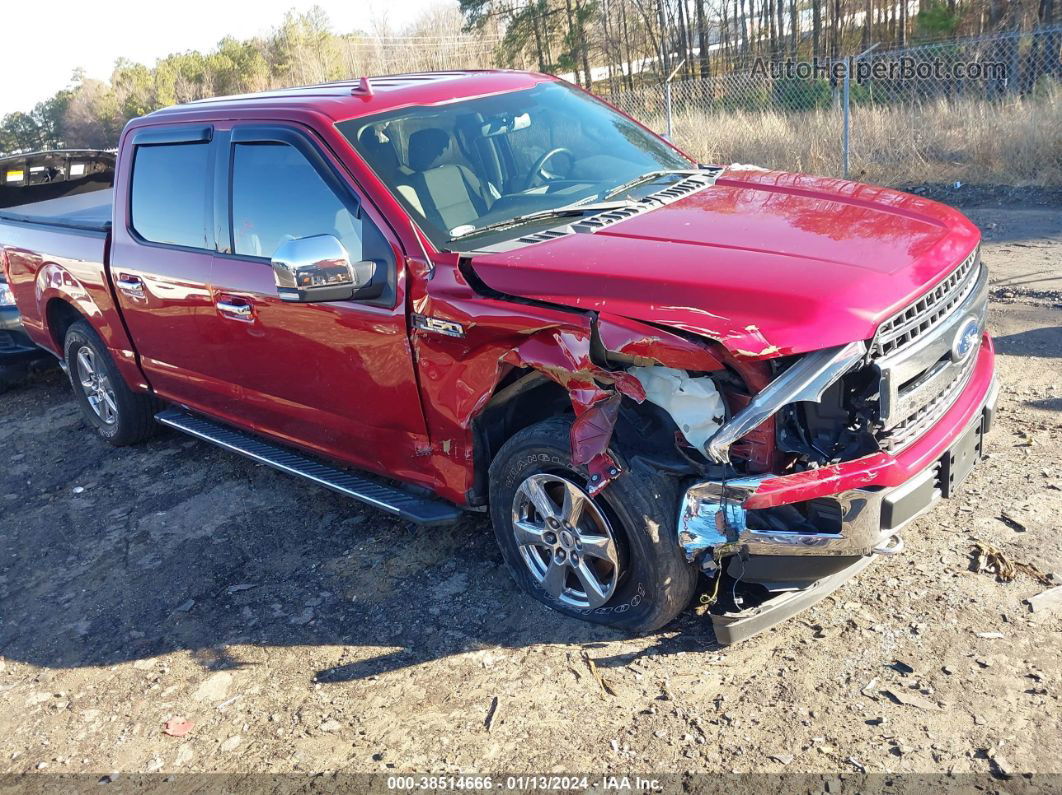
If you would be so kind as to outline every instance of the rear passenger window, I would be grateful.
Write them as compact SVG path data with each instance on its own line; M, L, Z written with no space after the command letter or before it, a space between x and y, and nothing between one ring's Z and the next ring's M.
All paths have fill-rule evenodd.
M234 146L232 173L232 223L234 252L239 255L270 258L282 243L292 239L326 234L333 235L344 245L352 262L363 259L362 220L324 181L317 171L298 150L288 144L254 143Z
M135 156L131 189L131 224L138 235L147 241L205 249L214 247L208 241L207 214L209 143L183 143L182 144L138 146Z

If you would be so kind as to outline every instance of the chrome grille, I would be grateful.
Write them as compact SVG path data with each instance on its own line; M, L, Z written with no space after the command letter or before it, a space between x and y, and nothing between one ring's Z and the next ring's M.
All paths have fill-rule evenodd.
M885 451L896 452L910 444L931 428L947 411L959 396L969 381L974 370L980 347L979 342L975 349L971 351L956 370L954 378L942 388L936 397L902 421L879 435L879 442Z
M912 344L920 337L931 331L947 318L951 311L961 303L974 288L980 269L979 245L939 284L908 307L894 315L879 326L873 342L871 353L874 358L893 354Z

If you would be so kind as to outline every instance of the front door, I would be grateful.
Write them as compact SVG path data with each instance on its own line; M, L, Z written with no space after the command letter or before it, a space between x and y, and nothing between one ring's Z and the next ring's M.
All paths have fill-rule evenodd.
M403 298L404 286L401 249L376 214L351 187L340 166L309 133L296 127L235 126L227 140L220 140L218 173L226 175L230 207L226 223L228 239L214 259L210 281L213 305L208 334L218 376L232 381L240 402L232 421L360 467L418 480L417 453L425 450L426 430L415 379ZM352 261L374 260L384 293L375 299L304 303L280 300L269 258L285 240L328 234L339 239Z
M215 251L212 202L214 149L211 126L141 128L126 139L122 160L132 165L131 179L120 179L116 185L115 202L117 223L112 231L110 272L118 303L136 349L142 370L156 392L163 398L214 413L226 404L227 383L212 381L207 374L212 366L205 342L205 320L213 311L213 302L207 285Z

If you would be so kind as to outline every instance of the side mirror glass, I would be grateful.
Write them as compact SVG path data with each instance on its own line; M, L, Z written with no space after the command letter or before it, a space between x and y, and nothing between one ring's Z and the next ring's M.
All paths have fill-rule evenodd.
M351 263L349 255L342 243L335 236L326 234L288 240L279 246L273 255L271 263L279 296L282 300L296 302L317 302L347 300L354 298L357 291L371 284L377 265L371 261Z

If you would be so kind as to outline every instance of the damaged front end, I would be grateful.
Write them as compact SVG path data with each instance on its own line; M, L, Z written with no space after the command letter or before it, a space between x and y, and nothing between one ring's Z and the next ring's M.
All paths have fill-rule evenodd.
M752 499L762 484L804 472L819 471L875 452L874 380L869 374L868 344L856 342L795 357L742 359L719 352L720 367L707 373L662 365L627 367L625 372L640 384L644 402L656 405L673 420L675 446L697 474L684 477L685 487L678 510L678 540L688 560L719 583L725 579L734 585L725 601L711 606L710 613L720 643L734 643L775 624L824 597L880 555L898 554L903 546L897 530L932 503L936 480L933 470L894 490L873 486L848 488L807 499L755 507Z
M420 333L413 339L435 423L477 437L474 459L488 462L508 434L556 411L572 411L571 460L587 471L587 490L594 496L630 473L623 467L636 457L675 479L678 486L676 542L690 562L711 578L723 599L709 608L719 642L730 643L746 638L817 602L880 555L895 555L904 548L898 530L955 490L981 454L981 440L989 426L996 394L991 341L982 331L988 286L974 252L947 281L882 325L874 338L806 352L773 344L752 324L709 335L704 329L647 322L599 310L585 310L501 294L486 286L466 260L449 287L437 276L432 294L414 303L418 313L437 315L468 330L461 339ZM471 366L495 386L489 394L472 387ZM469 505L484 505L485 489L475 482L467 492ZM448 448L451 456L467 455L467 445Z
M584 334L554 328L539 330L502 355L501 361L519 372L531 371L564 388L576 416L571 431L572 460L588 470L588 491L595 496L626 472L609 450L615 434L622 433L621 447L672 473L681 484L676 539L689 561L710 577L735 584L725 602L712 606L711 616L719 642L732 643L763 630L822 598L864 567L875 554L895 554L903 548L894 529L914 517L901 498L912 488L923 498L936 484L928 477L896 490L853 487L806 499L756 507L751 502L763 484L804 472L818 472L871 451L874 431L864 374L868 364L868 346L860 342L796 356L767 359L737 356L721 347L617 317L596 315Z
M755 587L754 607L744 608L733 595L725 609L713 604L712 618L718 641L725 644L744 639L786 618L824 597L868 564L872 554L896 554L903 546L894 531L882 528L883 489L856 489L795 503L756 509L747 504L762 483L779 477L774 471L754 474L747 471L693 483L684 492L678 514L678 538L688 560L712 576ZM828 392L835 391L844 377L867 364L867 344L857 342L817 351L776 367L773 378L700 445L706 459L722 467L734 467L732 450L739 441L771 420L778 445L774 453L776 467L791 471L830 464L830 460L862 449L848 438L871 426L853 410L852 395L848 395L842 416L831 418L831 443L819 437L807 421L791 422L783 410L798 406L821 406Z

